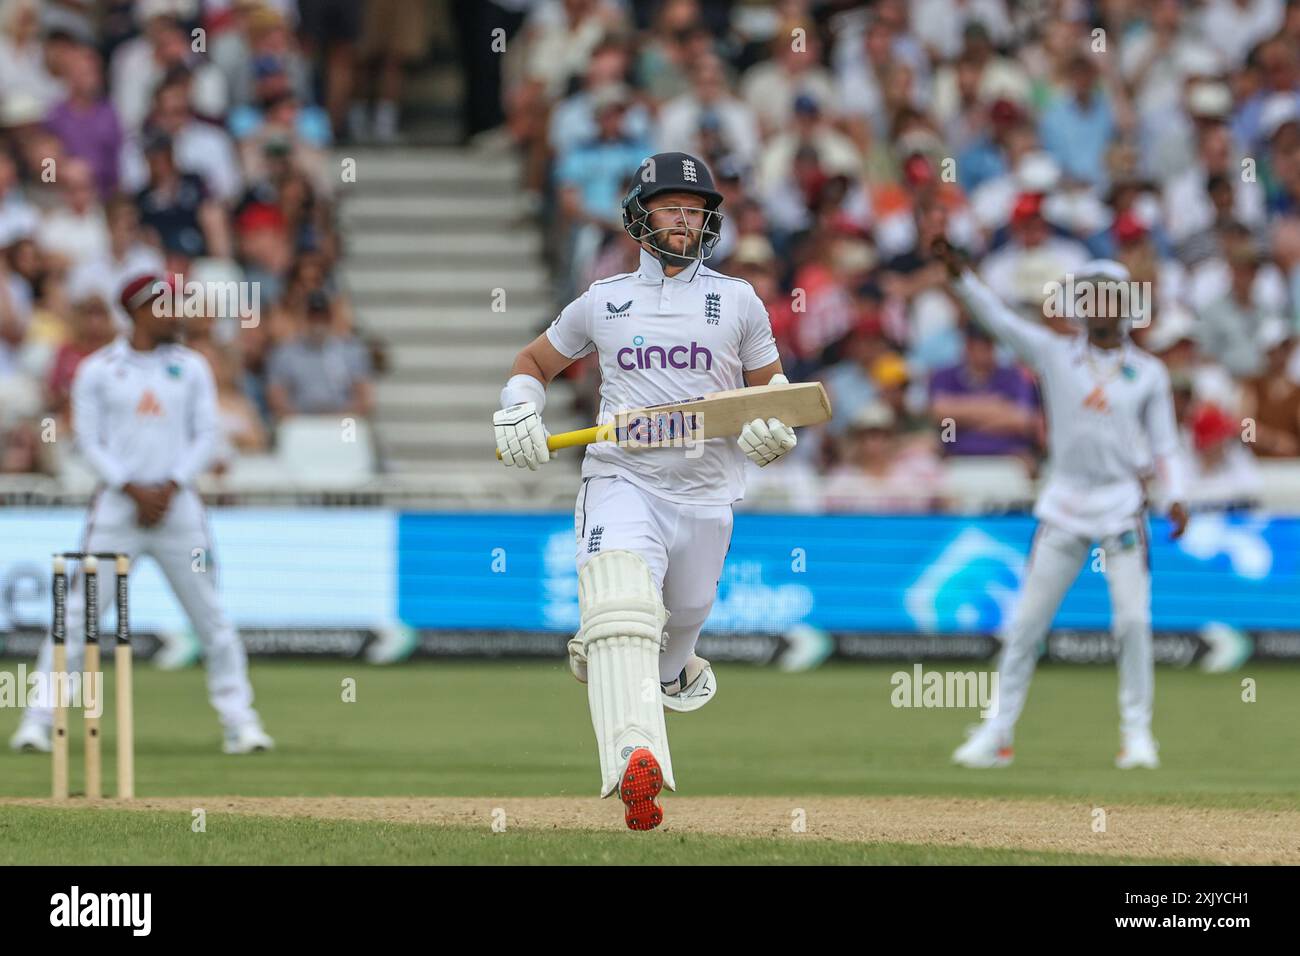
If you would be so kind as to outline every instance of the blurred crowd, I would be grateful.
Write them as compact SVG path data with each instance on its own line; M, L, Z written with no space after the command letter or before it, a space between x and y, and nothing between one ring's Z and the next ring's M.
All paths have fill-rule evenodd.
M943 504L945 476L966 462L1000 460L1032 478L1043 464L1044 426L1039 391L1026 370L963 315L928 249L941 236L968 253L978 272L1006 302L1043 322L1045 286L1095 257L1113 257L1153 291L1132 337L1170 367L1195 503L1252 502L1260 491L1260 459L1300 457L1300 2L1280 0L1038 0L894 0L752 4L687 0L516 0L488 4L511 34L514 53L499 78L501 129L525 157L525 185L549 233L560 304L598 278L636 268L637 250L621 231L620 202L641 157L658 150L685 150L706 158L725 197L722 239L708 265L750 281L767 306L790 378L822 380L831 394L836 417L821 434L809 433L771 481L799 488L821 509L917 511ZM590 397L595 373L588 362L570 370Z
M380 92L372 110L353 81L359 36L377 53L382 87L390 59L401 60L396 28L410 23L386 4L296 0L3 0L0 4L0 473L59 472L66 443L53 440L69 426L69 390L79 361L129 327L118 297L126 282L146 272L203 288L235 285L256 308L249 314L206 307L185 320L185 342L209 358L218 384L224 444L218 473L239 454L265 451L285 417L301 414L369 414L377 347L359 338L349 301L335 277L341 243L334 219L334 194L341 177L327 156L332 141L369 132L381 140L396 129L395 99Z

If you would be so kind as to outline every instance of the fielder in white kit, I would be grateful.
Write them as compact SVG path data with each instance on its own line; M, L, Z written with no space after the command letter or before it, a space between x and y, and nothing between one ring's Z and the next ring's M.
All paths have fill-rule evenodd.
M1101 306L1085 311L1086 331L1064 336L1024 318L1002 303L942 240L933 247L953 278L952 288L971 315L1037 373L1047 409L1050 475L1033 511L1039 520L1019 598L1006 631L998 665L999 682L997 708L953 755L954 762L972 768L1002 767L1011 763L1014 728L1024 706L1040 645L1064 596L1096 543L1101 548L1112 611L1111 629L1117 645L1122 748L1115 761L1119 768L1158 767L1158 748L1151 731L1154 690L1146 481L1155 472L1161 479L1175 539L1183 534L1188 518L1169 375L1161 361L1132 344L1123 310ZM1129 283L1129 273L1120 263L1095 260L1083 267L1077 279L1094 285ZM1115 302L1095 295L1096 303Z
M217 451L218 426L215 382L206 358L176 342L181 320L154 308L154 300L167 287L155 276L140 276L125 285L120 302L134 324L129 332L85 359L77 369L72 388L73 421L79 450L101 481L87 515L81 551L128 553L134 565L142 555L155 559L204 646L209 699L223 726L223 752L242 755L273 748L254 708L245 649L218 601L215 563L204 507L193 485ZM53 712L48 706L31 706L10 743L15 750L49 752ZM74 581L69 585L66 624L69 672L80 671L84 644L82 589ZM47 636L38 655L37 671L48 675L53 662L52 640Z
M765 466L796 446L795 432L775 418L750 421L737 441L715 438L679 446L627 449L608 442L587 446L575 512L581 627L569 644L571 670L586 686L599 755L602 798L618 789L629 829L648 830L662 822L662 810L655 800L662 786L675 787L663 710L695 711L712 698L718 685L709 663L693 653L701 628L712 607L732 533L732 504L742 496L745 457ZM719 236L721 199L705 163L687 154L669 151L644 159L623 208L624 229L641 247L639 270L595 282L517 357L494 420L497 447L506 465L534 469L550 459L542 417L546 383L576 359L595 351L602 373L600 423L611 421L615 412L734 388L785 382L766 309L749 284L703 266Z

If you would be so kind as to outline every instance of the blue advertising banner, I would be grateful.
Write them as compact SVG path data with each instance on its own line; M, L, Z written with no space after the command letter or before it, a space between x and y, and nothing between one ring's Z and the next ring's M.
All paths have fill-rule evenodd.
M386 509L225 508L210 512L217 557L207 570L217 575L222 604L252 654L359 656L386 662L410 656L558 656L579 618L572 518L567 515L407 513ZM988 657L1016 599L1035 525L1030 517L777 516L741 513L705 634L708 654L721 659L768 660L817 657L831 646L840 658ZM1300 657L1300 517L1196 514L1185 537L1175 544L1162 520L1152 527L1153 605L1157 660L1185 663L1212 651L1224 660ZM84 516L73 509L10 509L0 516L0 656L32 656L50 621L49 553L75 546ZM150 636L163 660L184 665L200 651L195 634L156 567L144 560L132 567L132 623L137 636ZM1062 606L1047 654L1061 660L1102 660L1113 652L1104 639L1109 620L1105 577L1088 561Z
M705 629L713 633L780 633L800 624L837 632L994 633L1005 620L1014 600L1036 523L1020 516L991 518L851 516L822 517L739 514L716 605ZM406 625L420 629L573 630L578 619L572 520L568 516L403 514L398 523L398 614ZM1197 629L1212 621L1249 629L1293 629L1300 625L1300 519L1254 515L1197 514L1183 540L1171 543L1165 521L1152 524L1153 609L1155 630ZM1055 620L1060 628L1105 629L1109 619L1105 577L1086 563Z

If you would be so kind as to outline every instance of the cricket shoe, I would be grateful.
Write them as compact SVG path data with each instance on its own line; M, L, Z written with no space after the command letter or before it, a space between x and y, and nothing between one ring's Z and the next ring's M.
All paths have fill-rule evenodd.
M1149 732L1125 735L1122 750L1116 757L1115 764L1118 769L1131 769L1138 768L1159 769L1158 745Z
M1013 750L1001 733L988 724L976 726L965 743L960 746L952 755L952 761L961 766L974 769L1002 768L1010 765L1013 761Z
M230 755L242 755L270 751L274 749L274 741L257 722L250 722L225 732L223 743L223 753Z
M663 812L656 799L663 787L663 775L659 762L648 748L641 747L634 750L629 757L621 779L619 789L620 797L625 806L625 820L629 829L644 831L654 829L662 822Z
M37 753L50 753L52 749L52 726L31 720L24 720L9 740L10 747L14 752Z
M678 677L672 681L661 683L663 706L671 712L685 713L697 710L712 700L717 690L717 681L709 661L693 654L688 660Z

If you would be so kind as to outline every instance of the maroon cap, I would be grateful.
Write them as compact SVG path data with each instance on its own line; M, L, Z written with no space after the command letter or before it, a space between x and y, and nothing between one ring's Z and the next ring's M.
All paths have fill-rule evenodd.
M158 286L166 286L165 281L155 274L143 274L133 279L126 284L120 293L119 301L123 309L129 313L135 309L152 302L158 295L162 294L162 289Z

